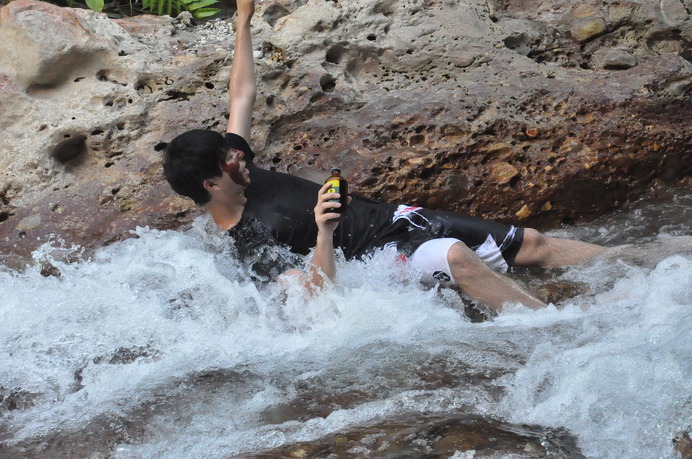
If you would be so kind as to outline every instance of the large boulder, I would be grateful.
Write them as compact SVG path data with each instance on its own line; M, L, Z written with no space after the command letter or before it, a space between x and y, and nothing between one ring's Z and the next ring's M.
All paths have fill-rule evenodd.
M356 190L366 195L542 227L591 218L636 198L656 183L689 183L692 68L690 5L681 0L589 1L576 4L562 0L352 0L347 2L315 0L270 0L259 3L253 25L259 83L252 143L264 165L319 181L331 165L340 165ZM53 236L67 243L93 247L128 236L136 225L176 229L199 213L190 201L175 196L161 177L161 151L174 136L191 127L224 130L228 113L227 86L234 34L229 19L192 27L190 17L141 17L114 21L90 10L68 9L29 0L17 0L0 9L0 127L0 248L8 265L15 255L26 255Z

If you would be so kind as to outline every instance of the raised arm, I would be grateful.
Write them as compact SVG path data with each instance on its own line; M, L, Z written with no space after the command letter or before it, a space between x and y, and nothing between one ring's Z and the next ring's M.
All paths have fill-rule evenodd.
M253 107L256 95L256 87L251 32L251 19L254 13L254 0L237 0L236 35L234 57L232 62L229 86L230 110L227 131L237 134L249 141Z

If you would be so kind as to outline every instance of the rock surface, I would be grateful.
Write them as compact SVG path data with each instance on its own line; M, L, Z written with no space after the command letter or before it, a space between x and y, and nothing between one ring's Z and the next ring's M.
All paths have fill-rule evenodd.
M404 420L392 420L379 424L360 427L328 436L318 441L297 443L293 445L275 450L232 457L248 459L297 458L311 459L326 458L421 458L425 457L469 459L494 458L532 459L552 457L567 457L577 459L585 457L577 449L575 439L561 429L550 429L538 426L514 425L462 414L458 415L436 416L424 415L412 416Z
M595 217L640 195L658 182L689 184L692 68L690 1L686 0L592 1L576 4L562 0L350 0L270 0L259 3L253 25L259 85L252 142L264 165L320 181L330 166L339 164L356 190L366 195L541 227ZM60 8L47 3L17 0L0 9L0 127L0 250L5 264L15 266L51 236L90 248L126 237L137 225L176 229L198 214L191 202L174 196L161 176L161 152L169 140L188 128L209 128L223 132L228 114L227 83L234 35L228 19L191 27L190 17L140 17L114 21L93 11Z

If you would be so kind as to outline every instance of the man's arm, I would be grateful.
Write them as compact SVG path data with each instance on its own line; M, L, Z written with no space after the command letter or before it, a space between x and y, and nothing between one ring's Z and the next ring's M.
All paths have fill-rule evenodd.
M339 197L337 193L325 193L331 186L328 182L320 189L316 206L314 210L316 223L318 228L318 232L315 251L311 260L312 270L312 284L319 287L323 284L324 280L323 276L326 275L330 280L334 280L336 273L336 265L333 241L333 235L339 223L334 219L338 218L340 214L333 212L333 208L341 206L340 203L331 201Z
M291 269L283 274L290 276L297 276L309 292L313 293L324 285L325 279L334 280L336 276L336 265L333 241L333 234L338 225L336 219L341 215L332 211L333 208L342 205L337 202L329 202L339 197L337 193L325 193L331 185L327 183L319 190L317 203L314 209L316 223L318 227L318 234L314 253L310 262L310 266L307 273L296 269Z
M230 111L227 131L237 134L249 141L253 107L256 96L256 87L250 22L254 12L254 0L237 0L236 35L234 57L232 62L229 86L230 106Z

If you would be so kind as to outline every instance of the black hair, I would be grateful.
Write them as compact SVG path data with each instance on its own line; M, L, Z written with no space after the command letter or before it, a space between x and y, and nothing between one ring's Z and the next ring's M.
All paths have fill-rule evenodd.
M174 191L179 194L193 199L199 205L205 205L211 198L203 184L204 180L222 175L221 165L225 159L227 147L224 137L220 133L202 129L195 129L179 135L170 142L166 148L163 165L164 175Z

